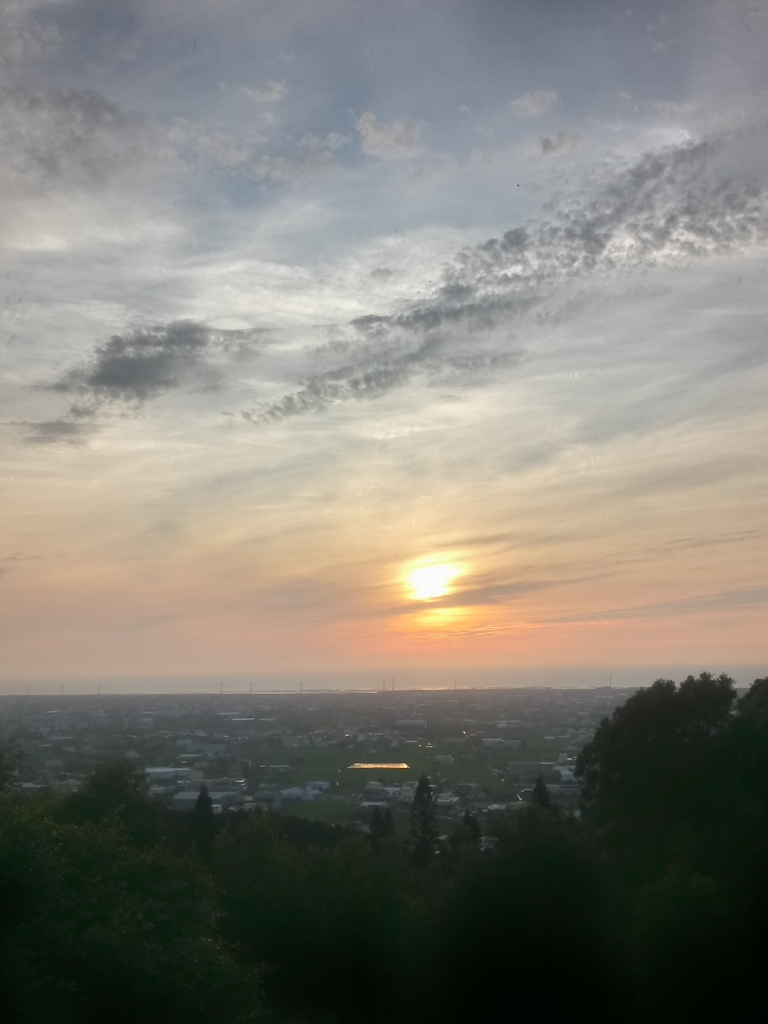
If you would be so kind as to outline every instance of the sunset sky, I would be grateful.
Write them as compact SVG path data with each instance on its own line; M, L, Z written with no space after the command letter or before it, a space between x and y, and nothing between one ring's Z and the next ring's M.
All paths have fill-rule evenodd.
M360 672L362 679L431 670L477 680L489 669L688 665L693 670L768 666L768 6L764 0L153 0L4 0L0 21L0 676L7 688L26 680L157 679L235 674Z

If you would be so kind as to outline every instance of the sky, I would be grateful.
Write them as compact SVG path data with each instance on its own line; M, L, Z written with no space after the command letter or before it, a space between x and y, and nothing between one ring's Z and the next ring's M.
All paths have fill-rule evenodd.
M743 664L768 671L768 423L768 2L761 0L380 0L2 0L0 33L0 681L133 679L136 687L176 678L293 674L375 678L421 672L480 681L484 674L571 667L578 673L674 665L730 671Z

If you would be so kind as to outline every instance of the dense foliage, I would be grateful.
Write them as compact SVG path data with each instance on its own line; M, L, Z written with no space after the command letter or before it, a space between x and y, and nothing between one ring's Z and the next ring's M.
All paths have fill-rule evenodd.
M702 675L678 685L663 679L640 691L603 722L577 762L585 794L580 816L566 815L551 803L542 778L527 810L489 816L483 831L471 814L441 838L427 779L420 781L407 835L397 835L391 816L376 811L369 836L262 812L215 817L205 791L191 814L175 815L148 796L143 776L123 761L101 766L75 795L34 800L5 793L0 800L0 1011L3 1020L23 1024L84 1024L97 1021L186 1022L263 1020L280 1024L451 1021L535 1010L547 1020L584 1013L601 1021L725 1020L758 1004L768 936L768 679L758 680L739 702L730 678Z

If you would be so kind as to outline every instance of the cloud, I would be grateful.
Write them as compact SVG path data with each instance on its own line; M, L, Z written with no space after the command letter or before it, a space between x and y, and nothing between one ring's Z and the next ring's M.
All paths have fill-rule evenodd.
M320 137L306 132L297 144L290 146L287 153L272 154L268 153L253 157L248 168L258 177L278 182L297 183L316 181L337 170L340 166L334 153L350 142L349 137L336 133L330 133Z
M175 123L170 135L175 144L183 148L190 146L221 167L232 168L240 166L252 156L254 143L262 140L238 138L228 133L212 130L205 125L182 119Z
M59 445L78 446L82 444L88 435L92 432L92 428L83 424L62 419L48 421L36 422L28 422L21 424L27 431L24 439L27 443L37 445Z
M689 102L680 102L657 100L653 101L645 101L635 104L634 110L640 114L652 114L664 119L676 122L685 119L689 119L697 110L696 104Z
M152 137L144 118L126 111L92 91L81 90L36 92L20 87L0 89L0 176L6 189L11 183L27 192L43 187L84 190L100 189L117 180L132 178L161 155L157 150L158 139Z
M349 144L351 140L350 136L334 132L330 132L323 136L315 136L310 133L305 133L301 140L301 146L307 150L325 150L336 151Z
M245 87L241 88L240 92L255 104L271 104L279 102L285 97L287 90L286 83L269 79L263 88L257 89Z
M557 325L581 313L617 275L663 267L678 268L706 258L737 253L768 234L768 197L752 180L728 177L731 151L744 140L732 135L645 153L631 165L608 172L591 190L568 195L542 221L511 229L502 236L463 250L444 268L441 285L434 293L394 314L359 318L340 330L345 342L334 349L344 354L345 362L302 378L300 387L264 408L247 412L245 417L254 421L282 419L343 402L375 398L418 378L428 385L447 383L468 385L483 376L486 380L521 363L526 351L515 338L519 331Z
M266 155L256 158L250 167L258 177L270 179L274 181L295 183L316 180L337 169L338 163L333 153L329 150L315 149L308 149L295 156L276 156Z
M510 105L512 109L518 116L528 118L543 115L559 100L557 94L552 91L537 91L527 93L511 101Z
M70 411L73 418L87 418L104 403L118 401L139 404L172 390L181 388L210 389L220 385L222 377L219 365L222 355L240 357L254 353L261 331L228 331L214 330L194 321L180 321L113 337L97 348L89 361L71 369L50 386L50 390L76 395L78 400ZM77 434L71 428L77 425L67 421L57 421L63 434ZM53 426L47 423L46 428L53 432Z
M759 607L768 604L768 588L758 586L739 590L728 590L623 608L613 608L592 612L560 617L552 621L567 622L606 621L639 618L655 618L677 617L683 615L698 615L702 613L754 606Z
M360 359L323 373L317 373L304 379L301 389L259 409L243 412L244 418L253 422L273 422L347 402L374 399L403 386L418 377L430 388L460 383L466 385L493 377L497 372L519 363L526 357L523 350L462 353L451 353L449 346L428 334L409 347L393 345L388 353L386 343L380 356L361 353ZM352 328L365 333L367 322L352 324Z
M521 162L533 162L574 152L584 144L584 137L580 132L559 131L554 134L540 137L506 150L488 149L484 150L476 147L471 150L469 161L471 167L486 171L519 172Z
M351 141L350 136L332 132L321 136L305 133L297 143L288 146L288 152L276 153L262 152L270 134L248 133L237 137L228 133L213 130L205 124L179 119L175 124L170 138L182 151L190 147L219 166L228 169L241 168L261 178L290 182L315 180L337 166L335 153ZM261 118L262 128L271 129L276 120L270 112L264 112Z
M456 162L446 157L438 157L418 167L403 178L399 183L405 190L414 191L429 186L433 186L439 181L444 181L451 178L455 173L458 166Z
M766 229L766 193L748 174L740 180L730 176L730 153L746 140L736 134L659 149L642 155L632 165L609 172L588 192L567 197L550 210L546 221L509 231L500 239L492 239L460 254L452 271L447 274L451 288L492 288L497 294L526 295L575 276L664 265L677 266L705 256L729 253L763 236Z
M5 4L0 14L0 72L16 67L20 67L56 49L60 42L60 34L54 24L46 23L45 19L33 16L29 5L21 4Z
M84 245L95 236L114 239L120 233L130 234L149 222L145 211L154 198L151 190L169 180L177 162L168 138L150 120L123 108L93 91L0 87L0 240L11 247L48 251ZM154 227L167 214L154 211L151 220Z
M421 151L421 125L414 121L405 119L388 125L378 121L372 112L364 112L357 122L357 128L361 136L361 146L365 154L387 160L400 160L410 158Z
M571 152L580 147L583 141L583 137L577 132L560 131L551 136L543 136L536 141L536 146L541 157L549 157Z

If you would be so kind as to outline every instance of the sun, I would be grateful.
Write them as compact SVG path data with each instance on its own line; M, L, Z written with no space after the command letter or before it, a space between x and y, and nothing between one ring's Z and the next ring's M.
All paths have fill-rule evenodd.
M407 578L410 589L410 595L412 599L422 601L433 600L444 596L451 592L451 582L460 572L460 567L453 564L432 564L418 567L410 571Z

